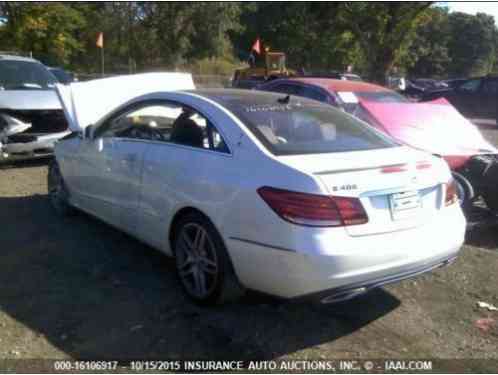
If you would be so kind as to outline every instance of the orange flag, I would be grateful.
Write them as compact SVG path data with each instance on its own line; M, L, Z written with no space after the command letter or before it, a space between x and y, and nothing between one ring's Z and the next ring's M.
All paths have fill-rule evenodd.
M261 54L261 45L260 40L261 39L257 38L253 45L251 49L251 51L255 51L256 53Z
M97 47L102 48L104 47L104 41L103 32L99 32L97 39L96 44Z

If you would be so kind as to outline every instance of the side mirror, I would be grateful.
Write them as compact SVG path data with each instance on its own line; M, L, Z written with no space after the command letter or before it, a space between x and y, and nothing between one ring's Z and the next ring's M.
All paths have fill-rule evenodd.
M84 130L84 138L87 139L92 140L94 136L94 125L88 125Z

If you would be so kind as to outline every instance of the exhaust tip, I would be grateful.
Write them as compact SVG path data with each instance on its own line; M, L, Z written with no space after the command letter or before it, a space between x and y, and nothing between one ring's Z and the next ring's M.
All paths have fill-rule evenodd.
M333 294L326 297L321 300L322 305L323 304L327 304L339 302L348 300L358 296L367 292L368 289L366 287L362 287L358 288Z

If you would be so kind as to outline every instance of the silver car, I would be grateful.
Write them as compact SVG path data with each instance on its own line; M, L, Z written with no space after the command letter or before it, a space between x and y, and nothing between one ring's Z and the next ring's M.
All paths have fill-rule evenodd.
M31 58L9 55L0 55L0 160L8 160L43 157L52 154L55 141L70 133L60 102L54 90L56 79L43 64Z

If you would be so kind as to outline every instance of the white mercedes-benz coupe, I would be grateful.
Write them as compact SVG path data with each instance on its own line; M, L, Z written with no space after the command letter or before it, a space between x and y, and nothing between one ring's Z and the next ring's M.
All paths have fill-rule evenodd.
M362 122L339 110L312 100L275 93L229 89L193 90L192 78L187 74L165 73L104 79L57 88L73 133L56 144L54 161L50 167L48 181L50 201L59 214L70 214L76 207L126 232L168 255L175 256L178 275L185 292L198 303L217 303L238 297L246 288L289 299L311 297L325 303L346 300L376 287L418 275L449 263L455 258L463 242L466 222L457 201L454 182L444 160L398 144Z

